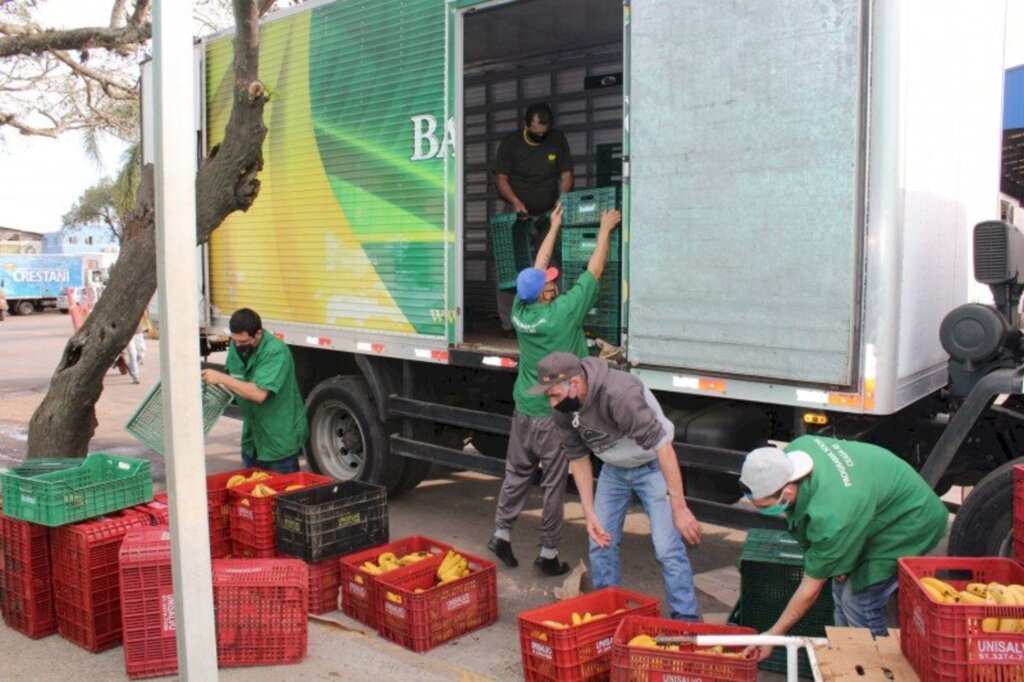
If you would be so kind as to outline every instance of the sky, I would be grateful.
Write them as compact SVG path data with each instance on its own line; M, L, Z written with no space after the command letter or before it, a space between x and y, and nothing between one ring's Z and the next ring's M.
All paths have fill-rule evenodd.
M28 137L4 132L4 142L0 147L0 226L44 232L60 229L61 215L67 212L84 189L95 183L104 175L115 176L124 144L110 137L101 143L102 164L100 168L84 154L81 137L77 134L66 135L57 140L38 137ZM55 27L66 27L107 24L111 2L100 0L46 0L41 7L41 21ZM1024 64L1024 1L1009 0L1005 65L1009 67Z

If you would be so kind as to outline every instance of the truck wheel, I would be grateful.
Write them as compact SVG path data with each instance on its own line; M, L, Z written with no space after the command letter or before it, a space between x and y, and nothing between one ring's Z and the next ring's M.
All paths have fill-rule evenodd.
M24 301L19 301L15 307L15 311L20 315L29 315L35 313L35 305L31 301L23 300Z
M964 502L954 520L949 539L948 554L952 556L999 556L1008 557L1012 556L1013 504L1013 467L1024 463L1024 458L1019 458L997 468L980 481Z
M313 471L342 480L358 480L385 486L390 494L397 489L404 469L404 459L391 456L387 437L373 404L369 387L364 379L352 375L329 378L316 386L306 400L306 412L310 426L310 436L303 450L307 461Z

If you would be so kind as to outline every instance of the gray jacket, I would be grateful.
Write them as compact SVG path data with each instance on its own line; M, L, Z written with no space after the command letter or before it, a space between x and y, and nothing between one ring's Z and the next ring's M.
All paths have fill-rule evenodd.
M622 371L610 369L605 362L597 358L585 358L582 363L588 386L587 400L577 413L567 414L553 409L552 418L569 459L577 459L588 456L592 452L606 463L625 468L633 468L646 464L656 458L655 450L674 439L674 426L664 415L655 397L639 378Z

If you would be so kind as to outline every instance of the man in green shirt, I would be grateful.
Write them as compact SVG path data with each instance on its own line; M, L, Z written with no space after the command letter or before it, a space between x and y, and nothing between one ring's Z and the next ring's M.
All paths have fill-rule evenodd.
M229 320L231 339L224 372L208 369L201 371L205 383L224 386L234 394L243 414L242 459L244 467L258 467L281 473L299 472L299 453L308 435L308 426L295 375L293 358L287 345L263 329L260 316L250 308L236 310Z
M888 636L885 613L887 601L897 588L897 558L925 554L934 548L947 531L948 513L942 502L910 465L880 446L817 436L803 436L793 441L784 451L770 446L752 451L744 462L740 480L753 504L765 515L786 515L789 530L805 550L803 579L780 617L766 634L783 635L807 613L828 580L832 579L836 626L868 627L875 636ZM772 647L760 647L759 658L768 658Z
M521 272L517 279L517 295L512 307L512 321L518 337L520 353L513 395L515 407L506 460L506 468L495 514L495 532L487 547L511 568L519 565L511 546L511 528L523 508L535 473L542 468L541 486L543 490L542 547L534 565L545 575L560 576L569 570L568 564L558 561L558 550L562 537L565 485L569 464L551 419L548 399L542 395L532 395L528 391L537 381L537 362L554 351L570 352L582 358L589 354L581 324L598 297L598 281L603 273L610 249L610 235L622 219L619 211L607 211L602 215L596 245L586 270L565 294L559 296L556 283L559 271L548 266L561 225L562 211L560 204L552 213L550 229L539 249L534 266Z

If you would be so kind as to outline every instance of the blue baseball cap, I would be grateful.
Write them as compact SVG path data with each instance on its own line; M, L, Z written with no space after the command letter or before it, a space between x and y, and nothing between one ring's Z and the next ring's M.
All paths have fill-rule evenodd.
M520 272L516 280L517 288L517 297L526 303L531 303L536 301L540 296L544 289L546 283L556 280L559 275L559 270L554 267L550 267L545 270L531 267L525 269Z

